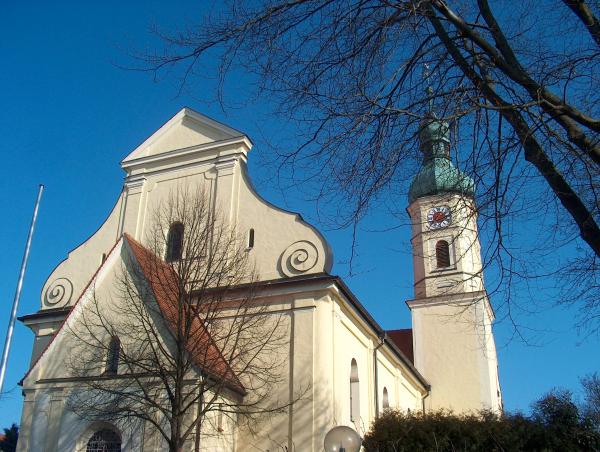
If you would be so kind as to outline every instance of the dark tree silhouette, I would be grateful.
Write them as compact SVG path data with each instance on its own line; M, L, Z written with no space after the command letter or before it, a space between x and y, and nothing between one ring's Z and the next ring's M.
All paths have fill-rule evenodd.
M599 433L600 431L600 377L597 372L581 378L581 382L584 392L584 400L581 409L584 414L594 426Z
M4 434L0 441L0 451L5 452L15 452L17 444L19 433L19 429L17 425L13 423L10 428L4 428Z
M520 413L506 413L500 414L484 411L477 413L457 414L447 411L441 411L425 413L414 413L390 410L377 419L365 437L364 446L366 451L381 452L398 452L404 450L430 450L441 451L470 450L501 451L511 450L562 451L596 451L600 446L600 433L573 400L572 394L565 390L555 389L533 403L531 416L526 416Z

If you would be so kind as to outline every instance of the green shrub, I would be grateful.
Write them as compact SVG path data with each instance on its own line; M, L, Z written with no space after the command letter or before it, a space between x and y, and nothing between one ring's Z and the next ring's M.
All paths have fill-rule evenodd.
M579 411L567 392L550 393L534 405L532 416L527 417L519 413L513 414L499 415L489 412L482 412L475 414L458 415L447 411L440 411L424 414L409 414L398 411L386 411L374 424L364 440L365 452L439 451L600 451L600 435Z

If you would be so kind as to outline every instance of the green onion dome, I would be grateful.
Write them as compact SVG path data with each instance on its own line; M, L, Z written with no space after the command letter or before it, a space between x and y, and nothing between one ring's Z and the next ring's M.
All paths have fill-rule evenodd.
M419 198L444 193L457 193L471 197L474 197L475 187L474 180L455 167L450 158L449 153L450 142L449 137L449 127L447 123L439 120L434 117L423 121L419 135L420 148L424 155L423 164L420 170L413 180L409 190L409 204Z

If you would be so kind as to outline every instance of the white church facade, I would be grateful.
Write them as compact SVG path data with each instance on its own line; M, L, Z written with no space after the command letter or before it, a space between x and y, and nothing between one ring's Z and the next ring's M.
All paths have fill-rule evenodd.
M153 228L151 212L181 185L202 186L212 203L249 242L246 250L257 268L256 298L275 312L284 313L287 333L281 379L272 390L273 397L292 396L298 388L306 388L304 396L270 417L253 432L229 420L216 428L207 422L197 434L204 437L202 442L189 441L189 450L224 451L322 451L324 434L336 425L348 425L363 435L378 415L386 409L426 411L444 408L462 412L486 409L499 412L502 408L492 324L495 318L484 285L472 181L457 170L449 159L447 126L434 118L424 122L420 137L425 160L410 189L408 211L413 223L414 298L406 302L412 314L412 329L383 330L340 278L332 274L333 254L324 236L297 214L280 209L260 197L251 184L246 165L252 141L242 133L185 107L120 162L126 174L123 189L105 223L53 270L42 289L40 311L19 318L35 335L30 369L22 380L24 403L17 451L165 451L165 443L153 433L150 422L137 428L122 428L117 422L85 420L70 410L67 400L82 384L70 373L65 359L74 345L67 330L76 326L95 298L110 293L123 266L149 258L148 232ZM247 397L247 390L242 388L231 397ZM160 288L152 286L158 303ZM164 259L153 254L150 259Z

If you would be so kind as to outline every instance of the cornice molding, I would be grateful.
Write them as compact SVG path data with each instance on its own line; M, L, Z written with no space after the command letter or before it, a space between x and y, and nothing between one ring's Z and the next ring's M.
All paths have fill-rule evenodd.
M180 157L188 156L195 153L205 151L216 149L222 147L237 145L241 145L244 150L238 151L239 155L249 151L252 147L252 142L245 136L239 136L229 139L216 141L212 142L174 150L165 152L160 154L141 157L129 160L126 159L121 162L121 166L124 170L128 171L153 163L161 162Z
M455 294L445 294L441 295L416 299L407 300L406 303L410 310L416 309L447 305L464 306L482 301L483 302L492 322L495 320L495 314L487 293L484 289L483 291L470 292L466 292Z

